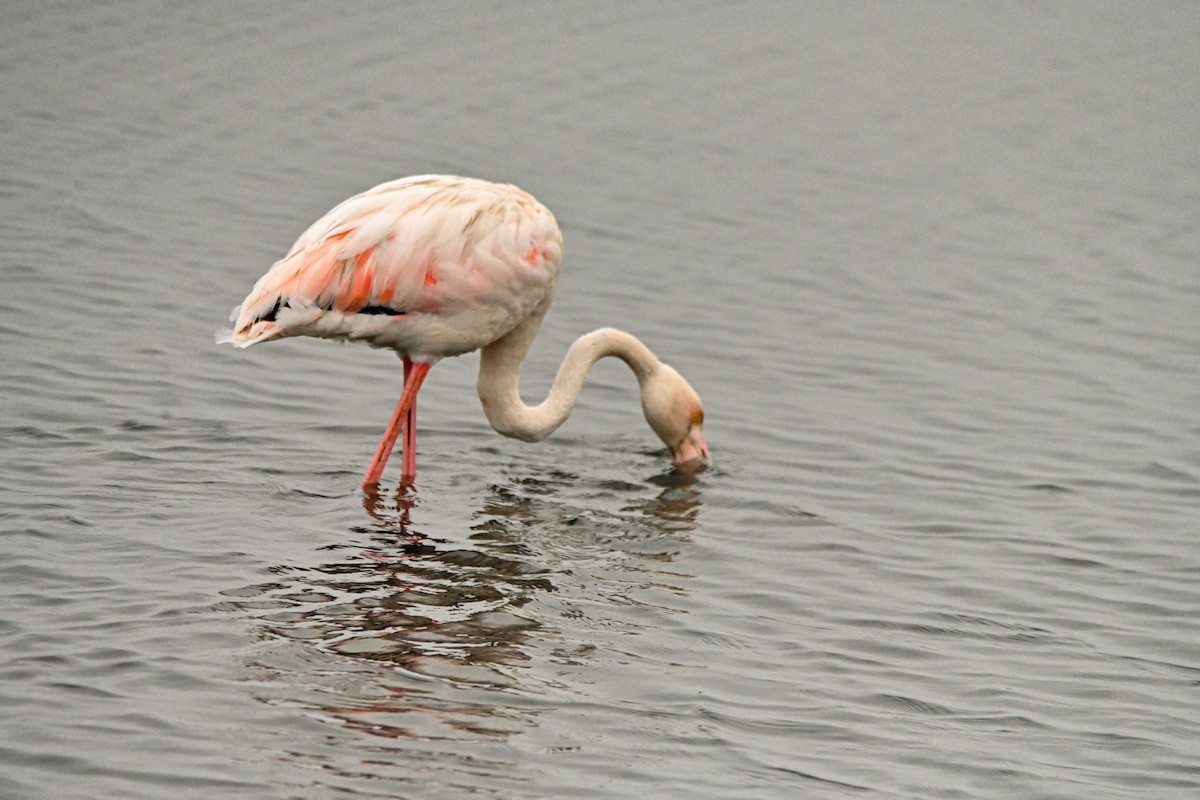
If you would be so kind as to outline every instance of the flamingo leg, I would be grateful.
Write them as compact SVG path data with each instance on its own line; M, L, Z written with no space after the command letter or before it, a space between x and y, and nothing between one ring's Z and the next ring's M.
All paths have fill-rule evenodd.
M417 394L430 368L429 364L413 363L400 398L362 482L363 489L377 485L385 465L411 409L414 405Z
M402 469L401 478L402 482L409 482L415 477L416 465L416 397L413 401L404 424L404 436L402 446ZM408 384L413 367L413 362L405 355L403 359L405 385Z

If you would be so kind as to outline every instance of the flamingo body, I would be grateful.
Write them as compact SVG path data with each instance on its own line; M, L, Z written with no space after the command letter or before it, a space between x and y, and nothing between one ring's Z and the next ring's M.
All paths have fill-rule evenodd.
M234 344L241 347L276 338L301 335L358 340L407 354L414 362L426 363L476 350L504 335L556 290L563 239L552 214L531 196L515 187L451 176L417 176L386 183L344 201L310 226L279 261L259 280L235 313Z
M429 368L441 358L482 349L479 394L490 423L503 434L536 442L566 420L592 362L607 355L621 357L638 377L647 421L673 452L677 465L707 458L701 427L703 414L698 396L676 371L658 361L634 336L610 328L580 338L567 354L549 398L534 408L522 403L517 386L522 361L557 288L563 239L551 212L518 187L462 177L425 175L385 183L341 203L310 226L233 311L234 330L220 339L240 347L291 336L357 340L396 351L405 362L405 390L362 484L375 485L400 431L405 429L404 478L415 474L415 401Z

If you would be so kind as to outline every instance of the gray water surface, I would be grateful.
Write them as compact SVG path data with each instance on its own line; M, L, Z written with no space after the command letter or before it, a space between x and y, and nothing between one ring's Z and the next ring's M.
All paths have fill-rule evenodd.
M0 798L1064 798L1193 797L1200 791L1200 21L1191 3L1038 5L666 3L204 3L10 3L0 14L0 449ZM539 446L503 439L487 428L474 393L475 355L438 363L423 391L417 485L398 490L393 467L379 495L364 498L357 484L401 387L399 360L368 348L297 339L239 351L212 343L229 311L310 222L345 197L396 176L440 171L519 183L555 211L567 240L560 293L526 365L525 396L540 399L571 340L601 324L630 329L688 377L705 399L713 464L700 474L678 474L641 418L632 376L616 361L598 365L570 422Z

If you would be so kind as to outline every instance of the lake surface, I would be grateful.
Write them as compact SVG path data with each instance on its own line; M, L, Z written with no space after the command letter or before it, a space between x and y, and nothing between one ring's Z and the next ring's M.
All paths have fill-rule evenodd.
M938 4L560 3L9 3L0 14L0 364L0 798L1180 798L1200 795L1200 19L1191 3ZM450 172L518 183L555 210L567 240L560 293L526 365L524 394L540 399L573 338L603 324L632 330L691 380L706 401L710 467L678 474L642 420L632 377L618 361L598 365L570 422L539 446L505 439L489 430L474 393L475 355L437 364L422 394L419 480L402 490L391 467L378 497L357 487L400 389L400 361L370 348L296 339L240 351L213 344L231 309L307 225L343 198L396 176Z

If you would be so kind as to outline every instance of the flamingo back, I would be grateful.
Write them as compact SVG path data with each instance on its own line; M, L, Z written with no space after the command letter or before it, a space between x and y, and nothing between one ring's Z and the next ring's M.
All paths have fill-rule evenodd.
M366 341L373 346L396 349L421 362L475 350L504 335L554 295L562 253L562 237L553 215L532 196L513 186L450 176L417 176L385 183L342 202L308 228L285 255L257 283L232 316L235 326L225 340L242 347L266 340L301 335Z

